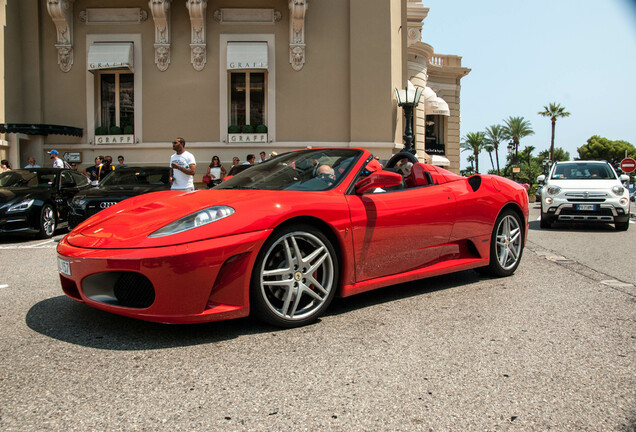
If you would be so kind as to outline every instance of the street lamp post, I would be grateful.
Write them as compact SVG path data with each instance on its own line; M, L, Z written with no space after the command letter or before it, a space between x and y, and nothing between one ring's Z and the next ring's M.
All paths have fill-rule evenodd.
M514 169L515 163L513 155L514 155L514 145L512 141L511 140L507 146L507 148L511 161L510 170L511 168L511 177L513 181L515 177Z
M404 140L404 151L409 153L415 155L416 151L414 147L413 118L414 108L418 106L423 89L418 87L417 90L409 80L406 88L402 90L395 89L398 106L403 108L405 117L405 130L403 138Z

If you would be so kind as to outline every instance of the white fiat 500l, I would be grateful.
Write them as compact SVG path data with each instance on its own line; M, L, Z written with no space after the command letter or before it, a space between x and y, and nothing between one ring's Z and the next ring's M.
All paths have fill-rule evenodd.
M541 197L541 228L550 228L554 222L597 222L614 223L616 230L626 231L629 226L629 210L630 202L628 192L622 183L628 181L629 177L625 175L619 177L611 165L604 161L569 161L558 162L553 165L547 178L543 175L538 177L537 181L544 184Z

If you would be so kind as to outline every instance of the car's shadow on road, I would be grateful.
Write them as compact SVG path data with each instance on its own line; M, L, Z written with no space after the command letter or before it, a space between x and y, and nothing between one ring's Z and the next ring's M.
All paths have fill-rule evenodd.
M168 325L137 320L105 312L74 301L64 296L58 296L38 302L28 311L25 320L29 328L45 336L72 344L86 347L109 350L152 350L213 343L248 335L283 331L285 330L265 324L253 318L247 318L203 324ZM351 311L476 282L481 278L475 271L464 271L457 273L391 286L346 298L335 298L326 313L328 317L347 313Z
M612 232L616 231L613 225L606 223L588 223L580 222L572 223L558 222L553 224L551 228L540 228L540 221L529 221L529 230L533 231L556 232L605 232L609 231Z

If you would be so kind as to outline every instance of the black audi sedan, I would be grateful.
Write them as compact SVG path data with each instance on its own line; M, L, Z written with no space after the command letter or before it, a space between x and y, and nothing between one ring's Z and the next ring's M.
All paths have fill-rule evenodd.
M119 168L107 175L96 188L90 189L76 195L72 201L69 220L69 228L73 228L82 222L100 211L128 198L150 192L170 189L170 167L147 166L143 167L133 167Z
M10 170L0 174L0 233L21 233L36 234L42 238L48 238L54 235L57 228L63 227L67 224L70 204L73 198L77 193L92 188L87 178L80 173L69 169L44 168Z

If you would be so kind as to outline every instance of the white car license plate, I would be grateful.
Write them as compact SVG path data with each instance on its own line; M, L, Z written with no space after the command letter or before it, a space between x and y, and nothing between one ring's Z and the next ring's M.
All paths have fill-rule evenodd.
M592 204L579 204L581 205L577 205L577 210L586 211L594 211L596 206Z
M58 257L57 263L58 265L58 271L63 274L71 277L71 273L70 262L66 260L62 259Z

